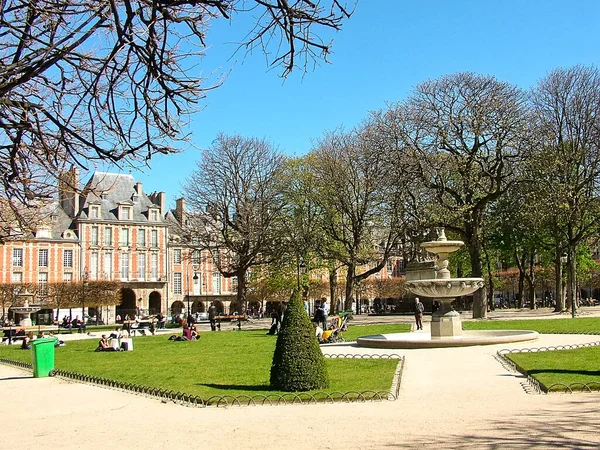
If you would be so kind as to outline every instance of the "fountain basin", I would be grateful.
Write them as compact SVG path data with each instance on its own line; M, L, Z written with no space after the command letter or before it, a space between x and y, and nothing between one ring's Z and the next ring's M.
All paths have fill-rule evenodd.
M420 296L439 299L440 298L457 297L471 294L483 286L483 278L448 278L444 279L438 278L439 279L421 280L409 281L405 282L406 287L413 293Z
M409 333L399 333L365 336L357 338L357 343L359 347L395 349L428 348L462 347L467 346L484 345L488 345L536 340L539 336L538 332L526 330L487 330L467 331L463 330L461 336L432 338L430 333L425 331Z
M433 241L422 243L420 246L430 253L440 254L446 254L451 253L457 250L463 246L465 242L461 241L435 240L437 241Z

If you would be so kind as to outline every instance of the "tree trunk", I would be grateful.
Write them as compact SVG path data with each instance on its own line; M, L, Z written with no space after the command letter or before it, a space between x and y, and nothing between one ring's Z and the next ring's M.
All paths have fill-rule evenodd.
M555 252L555 307L554 312L561 312L565 310L565 300L563 286L563 276L560 245L559 247L557 242Z
M331 312L336 313L338 310L337 285L338 287L337 270L334 264L329 271L330 295L330 308Z
M240 315L244 314L246 309L245 307L247 286L246 273L247 273L245 269L240 269L237 273L238 283L237 287L236 300L238 312Z
M483 250L486 260L486 266L488 285L488 295L487 301L490 306L490 310L495 310L494 287L494 279L491 267L491 261L486 247L484 245Z
M348 267L346 279L346 284L344 304L344 310L352 310L353 292L355 272L355 266L352 262Z
M471 261L471 277L478 278L483 278L482 255L480 238L479 237L478 227L473 227L472 232L466 235L470 237L468 240L468 249ZM473 297L473 318L487 318L487 290L485 285L484 287L474 292Z

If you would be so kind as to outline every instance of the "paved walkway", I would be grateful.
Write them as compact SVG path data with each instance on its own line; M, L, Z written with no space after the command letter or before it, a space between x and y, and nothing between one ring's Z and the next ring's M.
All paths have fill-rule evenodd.
M536 395L527 393L523 376L506 371L493 355L500 349L598 342L600 336L562 335L542 335L537 342L442 349L398 350L406 359L399 400L392 402L353 404L210 408L188 408L135 395L53 378L33 379L29 373L0 364L0 393L7 418L2 420L0 439L22 449L46 447L101 449L123 445L134 449L196 447L215 449L227 448L272 449L424 449L496 449L503 448L544 449L548 448L579 449L597 449L600 445L600 436L597 429L600 394L568 394ZM361 348L349 344L322 347L326 353L391 353L387 350Z

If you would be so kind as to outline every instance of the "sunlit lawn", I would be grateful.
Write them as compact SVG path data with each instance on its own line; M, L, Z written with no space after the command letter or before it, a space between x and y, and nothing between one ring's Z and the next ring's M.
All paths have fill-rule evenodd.
M267 336L264 330L252 331L202 332L200 341L190 342L168 341L168 335L134 337L134 352L93 352L97 345L97 339L74 341L68 341L66 346L57 348L55 354L55 368L130 383L182 392L207 398L222 395L232 395L281 394L269 388L270 368L277 336ZM373 391L389 391L398 360L327 359L326 363L331 383L326 392ZM0 347L0 357L27 362L31 362L31 351L20 350L18 345Z
M564 333L579 334L600 334L600 318L596 317L578 317L574 319L570 318L527 320L501 320L463 321L462 323L464 330L487 330L510 329L531 330L546 334Z
M527 373L535 378L542 386L546 390L554 384L560 383L570 385L577 383L600 383L600 347L589 347L577 349L529 353L518 353L506 355ZM573 389L581 389L584 387L575 385ZM594 387L598 390L599 386Z
M568 385L575 383L586 383L595 382L600 383L600 347L592 347L570 350L527 353L517 353L505 355L516 363L524 371L535 378L546 389L553 384L561 383ZM463 322L463 329L470 330L514 329L533 330L544 334L561 333L583 334L587 333L596 334L600 333L600 318L580 317L574 319L570 318L535 320L491 321ZM536 347L536 342L532 342L531 347Z

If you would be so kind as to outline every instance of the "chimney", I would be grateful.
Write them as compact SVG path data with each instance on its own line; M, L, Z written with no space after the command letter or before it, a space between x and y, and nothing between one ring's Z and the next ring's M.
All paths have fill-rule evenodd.
M166 196L165 192L153 192L149 197L150 201L154 204L158 206L159 206L160 211L160 215L164 217L166 213Z
M175 216L181 225L185 225L186 213L185 199L184 198L180 198L176 200L176 203Z
M72 167L67 171L62 173L59 178L59 203L64 212L70 217L75 217L79 211L79 169Z
M141 196L143 191L142 188L142 183L140 182L136 182L134 187L136 192L138 196Z

